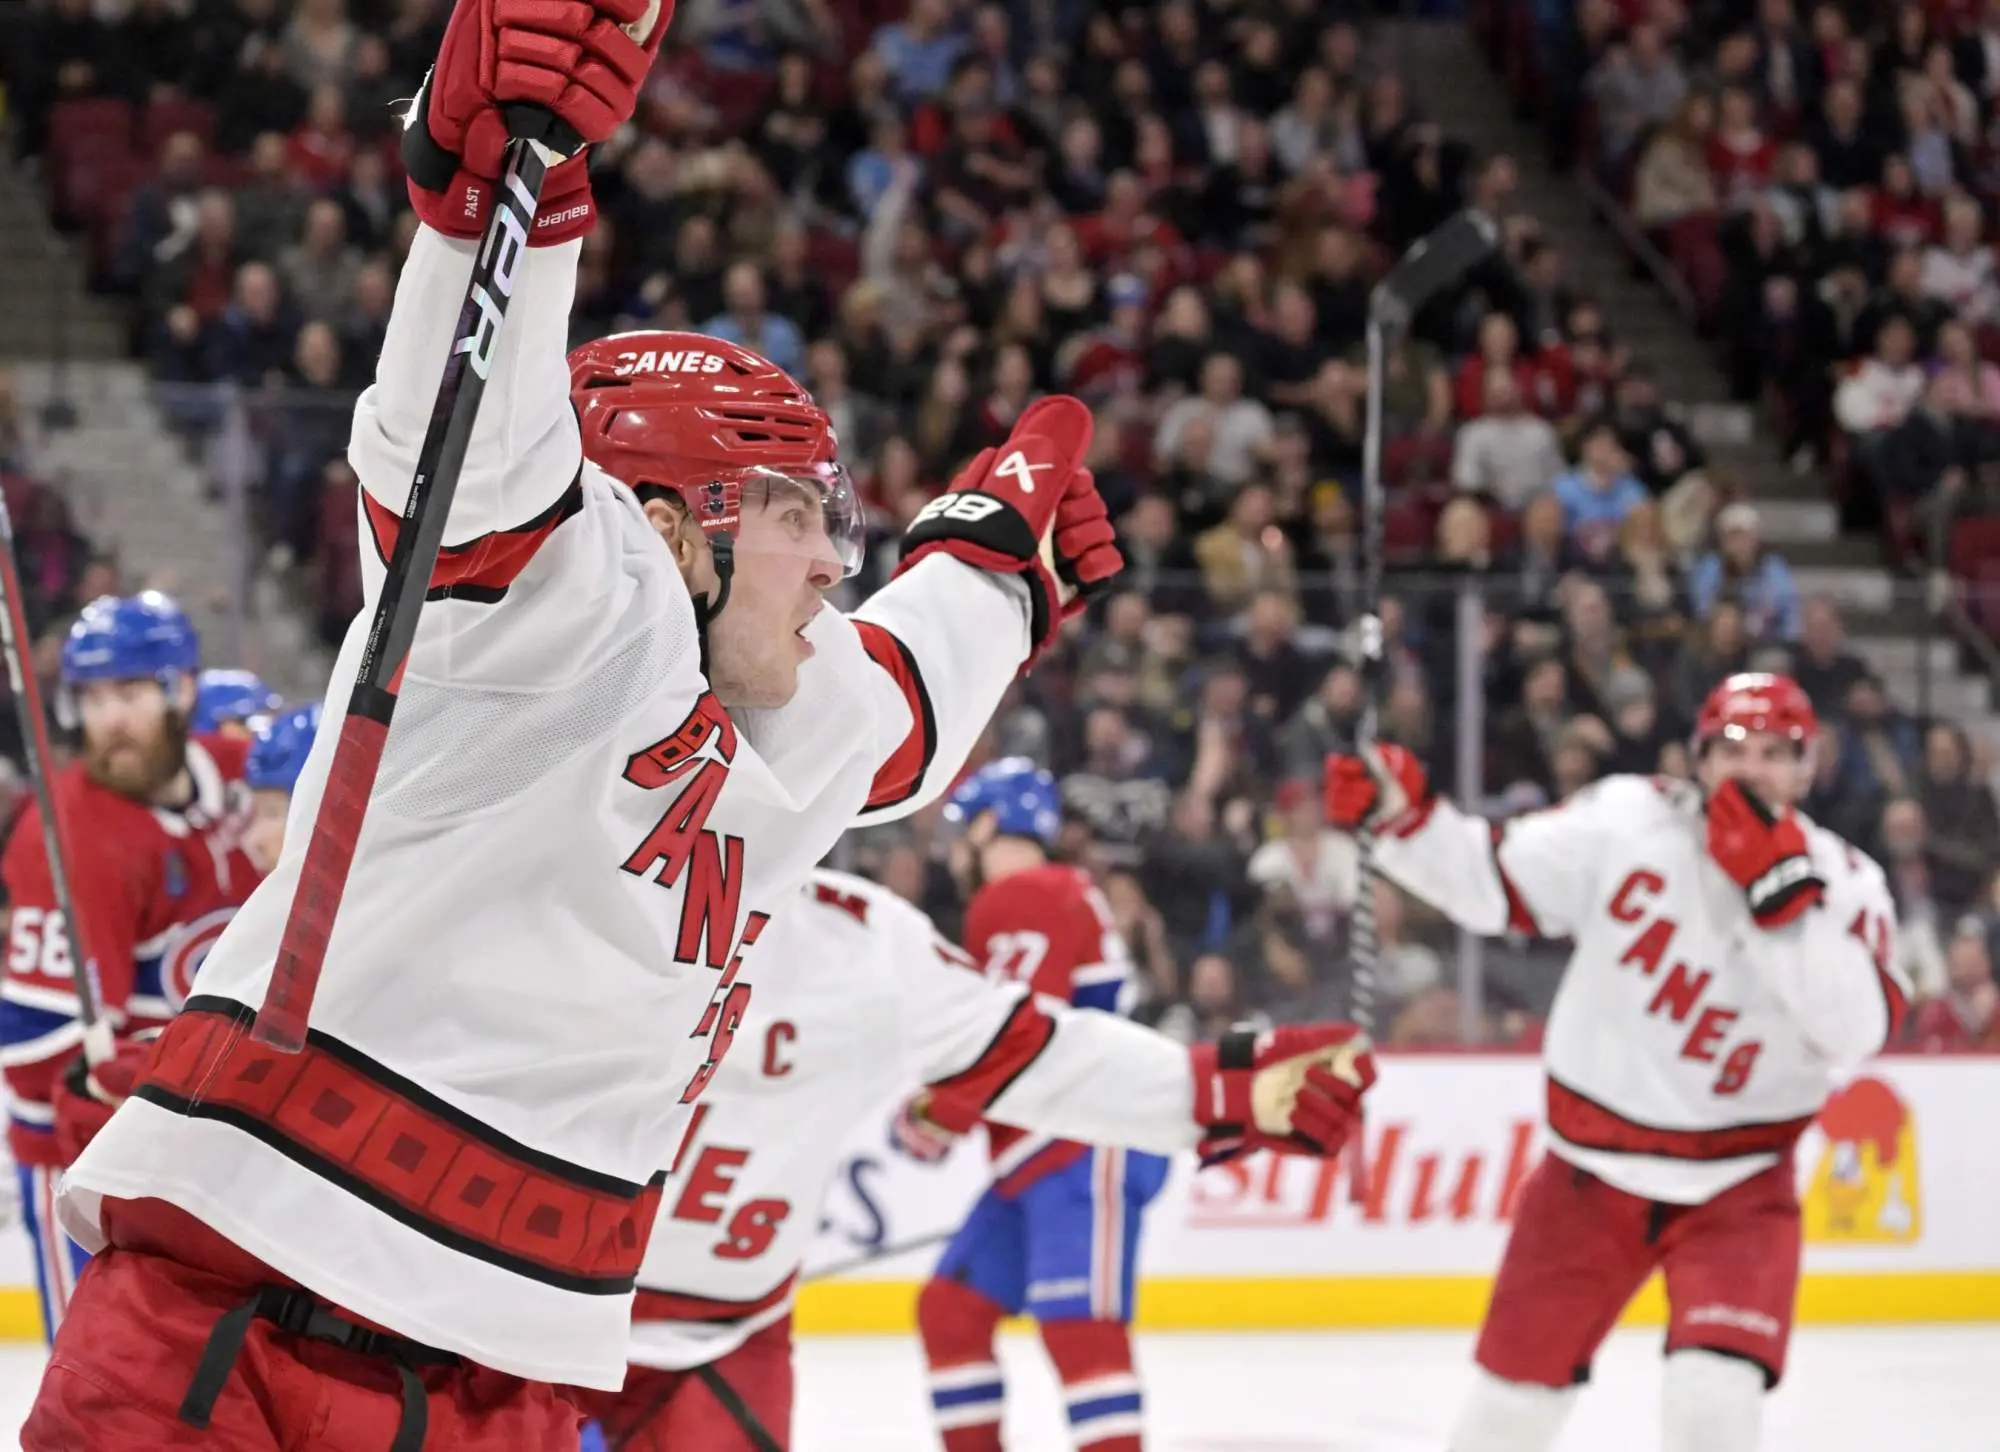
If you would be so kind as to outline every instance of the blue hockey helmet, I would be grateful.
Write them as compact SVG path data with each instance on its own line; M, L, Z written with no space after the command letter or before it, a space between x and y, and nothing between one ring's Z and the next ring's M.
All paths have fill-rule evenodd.
M190 719L191 730L211 733L230 723L249 721L277 710L282 704L282 696L267 685L253 672L236 669L212 669L201 672L197 680L195 704Z
M245 773L246 784L253 790L293 791L316 737L322 714L321 702L312 703L256 718Z
M102 596L86 605L68 632L61 654L61 679L66 688L97 680L153 679L169 690L184 676L192 676L199 667L199 639L191 621L178 604L161 591L149 590L127 597Z
M1053 775L1026 757L1008 757L983 765L950 793L944 811L946 821L965 826L984 814L992 812L997 833L1028 838L1053 846L1060 833L1062 821L1060 790Z

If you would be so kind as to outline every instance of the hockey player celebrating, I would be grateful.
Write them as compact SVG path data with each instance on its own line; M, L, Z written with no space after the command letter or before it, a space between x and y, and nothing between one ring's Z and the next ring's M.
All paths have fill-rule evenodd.
M1699 787L1659 778L1612 776L1557 807L1494 828L1429 795L1420 765L1403 749L1383 745L1374 761L1339 755L1328 760L1327 805L1335 826L1376 828L1379 870L1474 931L1574 938L1576 947L1553 1004L1545 1044L1550 1152L1524 1186L1476 1354L1479 1378L1450 1444L1452 1452L1538 1452L1553 1445L1602 1339L1654 1268L1663 1272L1670 1308L1663 1404L1666 1452L1753 1452L1760 1438L1762 1394L1782 1376L1799 1270L1801 1231L1792 1150L1833 1087L1896 1032L1908 995L1892 952L1896 919L1877 864L1794 810L1809 781L1817 723L1806 695L1786 676L1743 673L1723 680L1700 709L1694 741Z
M251 796L251 819L245 835L245 850L262 871L270 871L282 851L291 799L317 735L322 712L321 703L314 702L256 718L244 776Z
M1138 1452L1142 1409L1129 1332L1142 1212L1164 1182L1168 1163L1161 1156L1049 1137L999 1122L987 1126L994 1181L949 1245L919 1297L918 1323L929 1368L934 1419L947 1452L999 1452L1003 1392L992 1339L1003 1316L1025 1313L1033 1317L1064 1391L1073 1440L1094 1452ZM1005 759L985 766L952 793L945 815L963 828L951 845L955 872L968 892L964 945L989 978L1024 984L1035 997L1116 1013L1129 1006L1129 956L1103 897L1084 871L1047 858L1062 823L1055 778L1026 759ZM936 1124L949 1131L968 1127L941 1119L934 1097L926 1094L905 1111L903 1143L920 1153Z
M164 1023L185 999L195 964L261 875L239 846L248 817L241 742L188 734L200 648L192 625L171 598L151 592L90 602L70 629L61 653L62 712L81 728L81 756L52 782L84 948L96 959L103 1009L121 1038ZM61 1230L53 1213L55 1180L91 1125L57 1122L58 1081L74 1065L80 1093L64 1100L67 1118L91 1117L93 1096L114 1097L126 1087L144 1054L126 1052L85 1076L76 982L78 941L59 911L38 806L31 802L16 823L0 864L12 910L4 984L0 982L0 1045L10 1097L9 1146L19 1175L24 1225L33 1241L46 1333L53 1339L86 1256Z
M202 671L197 679L195 701L190 720L192 730L248 740L254 733L253 721L278 709L284 699L253 672L239 669L213 669Z
M214 949L143 1079L63 1181L64 1225L99 1254L82 1280L23 1436L28 1449L297 1445L332 1422L355 1447L574 1447L579 1417L561 1383L614 1390L624 1382L633 1282L669 1165L749 1006L761 927L856 818L910 811L945 789L1010 680L1120 561L1084 457L1090 416L1074 399L1042 400L910 526L900 574L851 619L823 608L823 594L860 563L862 526L827 417L785 374L746 349L698 335L628 334L564 355L581 241L593 218L584 148L625 122L671 15L661 0L459 0L402 136L419 228L402 273L374 384L358 403L349 454L360 480L365 586L380 590L500 169L508 123L555 118L542 137L571 158L551 167L522 252L418 629L301 1053L280 1053L246 1031L267 990L311 833L291 832L276 869ZM335 664L324 731L297 785L297 821L355 808L327 780L368 632L357 620Z
M766 931L764 951L797 971L766 977L738 1031L743 1046L722 1065L698 1109L697 1129L668 1173L663 1203L642 1267L624 1392L587 1396L611 1447L627 1452L781 1452L791 1444L791 1298L827 1192L854 1127L911 1083L924 1083L929 1115L958 1130L987 1117L1051 1133L1166 1152L1200 1146L1213 1157L1252 1147L1332 1156L1344 1141L1375 1067L1351 1025L1299 1025L1255 1041L1246 1033L1190 1049L1111 1014L1072 1011L1036 994L1028 982L989 980L914 907L873 883L823 870ZM958 1387L998 1382L989 1344L977 1384L961 1368ZM1092 1394L1136 1403L1136 1391L1121 1384ZM1305 1054L1331 1052L1339 1067L1313 1067Z

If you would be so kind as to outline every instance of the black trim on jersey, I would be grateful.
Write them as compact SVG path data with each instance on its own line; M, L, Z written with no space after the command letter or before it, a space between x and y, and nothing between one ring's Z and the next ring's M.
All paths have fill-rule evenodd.
M554 1270L448 1228L379 1192L374 1186L301 1145L274 1126L229 1107L186 1099L158 1086L141 1083L132 1095L183 1117L216 1121L243 1132L381 1213L449 1249L529 1279L563 1290L590 1295L624 1295L634 1290L637 1276L587 1277Z
M545 509L532 518L517 525L488 532L460 544L441 548L436 568L442 570L497 536L527 535L550 532L583 509L580 463L578 470L567 488ZM427 588L424 598L427 603L448 600L487 604L497 603L506 597L512 584L495 586L458 583ZM387 565L380 538L370 523L367 533L380 562Z
M979 1069L997 1045L1013 1031L1024 1012L1040 1017L1048 1024L1048 1031L1034 1051L983 1101L982 1108L990 1108L1049 1047L1058 1026L1053 1018L1042 1011L1036 1003L1033 992L1028 990L995 1033L966 1067L933 1083L946 1083L963 1078Z
M872 812L893 808L909 800L921 791L934 761L938 740L938 734L935 710L916 658L908 645L892 631L884 627L880 631L894 646L907 672L911 687L909 694L914 700L918 710L923 747L919 764L911 779L908 790L890 800L869 804L865 810Z
M1755 1367L1764 1376L1767 1392L1776 1388L1781 1378L1768 1362L1761 1358L1739 1349L1714 1345L1704 1342L1691 1340L1670 1346L1666 1352L1667 1357L1682 1352L1694 1351L1740 1361Z
M1044 1016L1049 1029L1037 1047L996 1090L987 1102L989 1107L1005 1094L1020 1077L1040 1059L1054 1039L1061 1025L1051 1016ZM1032 1006L1032 996L1028 1002Z
M307 1043L460 1131L465 1136L552 1177L595 1192L633 1199L651 1185L664 1185L664 1170L642 1184L581 1166L527 1146L448 1103L351 1046L319 1029L307 1028ZM220 995L195 995L186 1002L181 1014L207 1013L231 1019L247 1028L255 1020L253 1008Z

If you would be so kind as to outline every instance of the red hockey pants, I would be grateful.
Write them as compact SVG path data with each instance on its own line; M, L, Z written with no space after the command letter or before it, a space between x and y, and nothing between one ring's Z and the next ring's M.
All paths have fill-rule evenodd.
M585 1411L600 1421L610 1452L788 1452L793 1395L791 1322L788 1317L755 1333L736 1349L705 1366L685 1371L669 1371L633 1365L621 1393L577 1392Z

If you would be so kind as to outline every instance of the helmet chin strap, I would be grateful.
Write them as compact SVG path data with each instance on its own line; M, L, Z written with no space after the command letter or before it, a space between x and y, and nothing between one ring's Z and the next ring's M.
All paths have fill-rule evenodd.
M700 669L705 679L709 676L710 656L708 626L721 612L729 598L733 577L734 558L733 537L725 533L716 533L710 540L712 559L718 581L713 604L706 593L694 596L692 600L700 645Z

